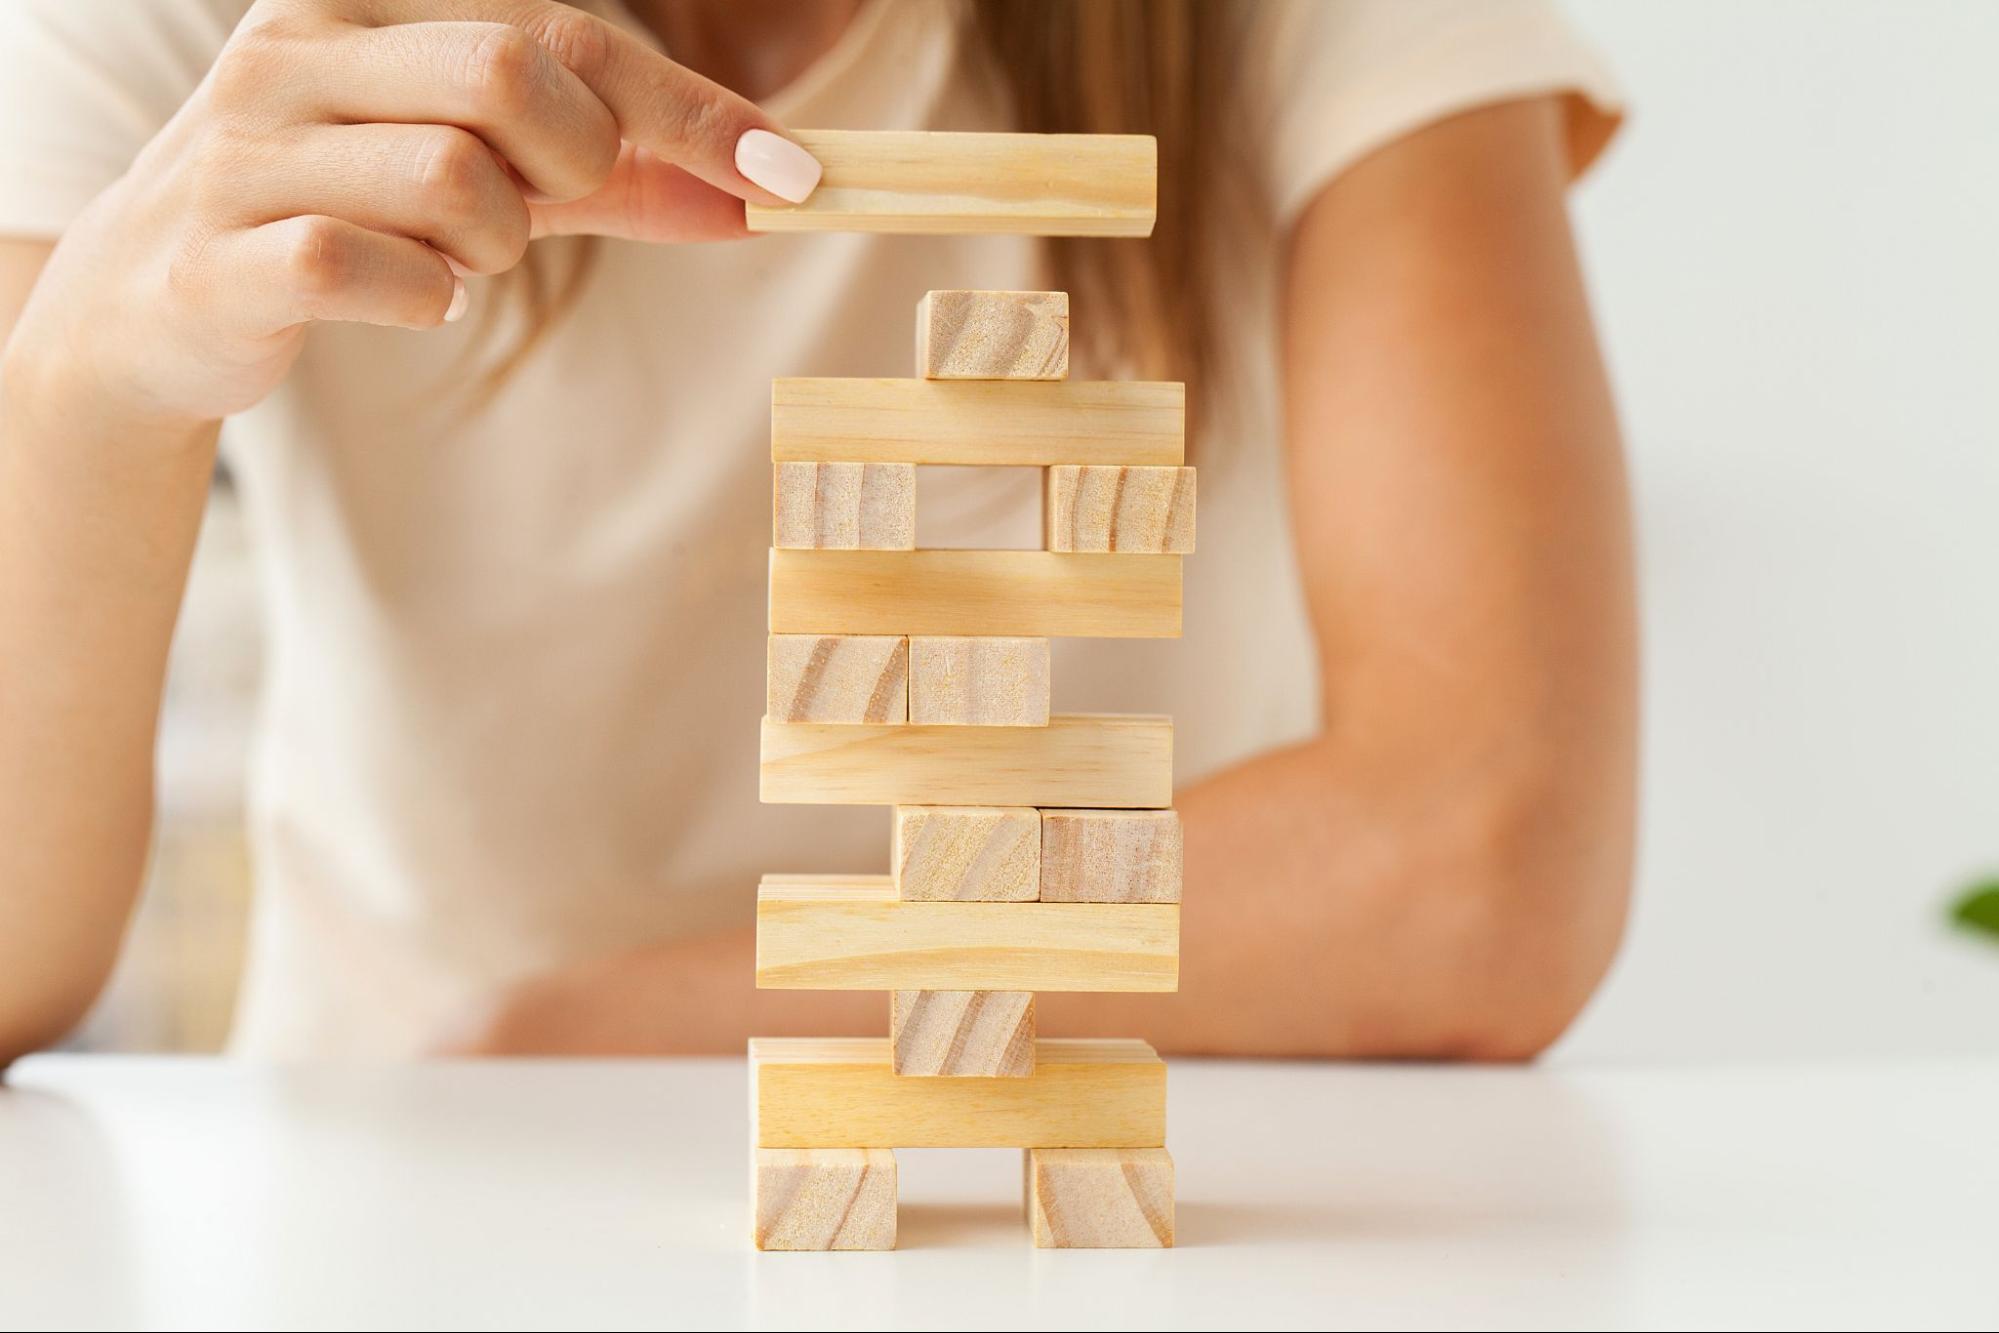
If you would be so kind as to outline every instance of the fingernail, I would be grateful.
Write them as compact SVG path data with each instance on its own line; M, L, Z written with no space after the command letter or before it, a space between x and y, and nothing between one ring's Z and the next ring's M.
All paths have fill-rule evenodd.
M805 149L779 135L760 129L750 129L740 136L735 149L735 165L745 178L769 192L793 203L803 202L811 195L821 179L822 167Z
M462 278L454 278L454 291L449 305L443 317L446 323L456 322L462 318L469 304L469 294L466 284Z

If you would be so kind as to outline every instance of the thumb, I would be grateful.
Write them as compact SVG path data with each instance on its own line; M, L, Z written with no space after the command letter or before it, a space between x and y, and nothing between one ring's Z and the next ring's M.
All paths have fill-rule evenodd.
M746 238L743 200L706 182L630 142L624 142L611 175L597 191L583 198L558 203L530 202L533 236L590 234L655 243L687 243Z

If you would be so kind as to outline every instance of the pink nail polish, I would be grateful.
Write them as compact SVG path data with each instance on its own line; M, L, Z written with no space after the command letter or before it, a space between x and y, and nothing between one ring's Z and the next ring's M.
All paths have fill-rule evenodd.
M792 203L802 202L810 196L821 180L822 166L806 150L788 139L761 129L750 129L740 136L735 149L735 165L743 177L771 193Z
M469 294L466 284L462 278L454 278L454 291L449 305L443 317L445 323L454 323L461 319L465 313L469 304Z

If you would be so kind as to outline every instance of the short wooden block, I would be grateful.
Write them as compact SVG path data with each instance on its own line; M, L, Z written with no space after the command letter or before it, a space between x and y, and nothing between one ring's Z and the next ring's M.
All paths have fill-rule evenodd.
M1129 381L990 382L911 379L819 378L772 381L772 448L774 461L864 461L888 463L1020 466L1069 464L1178 466L1185 461L1185 390L1181 383Z
M1156 1147L1164 1145L1166 1066L1143 1041L1039 1039L1033 1075L1016 1078L903 1078L893 1072L888 1040L877 1038L754 1038L750 1043L754 1144L765 1147Z
M769 716L788 722L860 723L901 723L907 720L908 640L892 636L841 636L773 635L768 638L767 707Z
M1044 638L989 636L925 637L909 640L909 721L927 725L1045 726L1050 718L1050 642Z
M1044 833L1041 812L1030 808L897 806L894 813L892 866L897 897L910 901L1032 902L1039 898L1039 864Z
M1177 811L1079 810L1049 810L1041 812L1042 840L1040 898L1043 902L1179 903L1182 896L1183 850L1182 826Z
M1074 992L1171 992L1177 988L1179 953L1178 904L1012 903L907 901L899 898L887 875L866 883L853 876L829 884L814 876L764 876L757 902L756 985L762 989L1067 991Z
M1022 728L885 726L782 722L766 717L762 724L760 794L765 803L888 805L976 805L1051 808L1167 808L1172 802L1172 718L1152 715L1055 714L1047 726Z
M1171 1248L1175 1242L1174 1163L1165 1148L1115 1149L1028 1149L1024 1154L1024 1199L1035 1245L1041 1248Z
M948 290L927 292L917 306L917 376L934 380L1066 380L1069 367L1069 301L1067 292L1021 292Z
M782 462L774 465L774 546L795 549L870 550L906 551L914 547L915 513L915 478L913 465L869 462Z
M760 1251L893 1250L896 1244L897 1172L893 1152L876 1148L753 1148L753 1241Z
M1064 554L1029 550L924 550L896 552L774 549L771 554L769 628L772 633L879 634L1057 637L1178 637L1181 624L1181 556L1171 555Z
M1194 550L1196 470L1188 467L1127 467L1057 465L1046 469L1044 523L1047 550L1062 552L1091 552L1190 553Z
M958 1077L1028 1077L1034 1072L1035 1030L1033 995L1027 992L898 990L891 995L891 1041L893 1070L899 1076Z
M1151 136L897 131L795 130L789 132L824 168L816 190L801 204L745 206L749 231L860 231L914 234L1013 233L1053 236L1149 236L1155 223L1157 147Z

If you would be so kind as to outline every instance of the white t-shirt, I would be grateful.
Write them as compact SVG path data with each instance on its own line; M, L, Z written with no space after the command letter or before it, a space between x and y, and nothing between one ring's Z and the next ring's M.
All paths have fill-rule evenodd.
M415 1052L459 1006L500 984L574 959L748 920L761 872L883 869L888 825L880 811L757 803L769 526L768 382L774 377L909 374L914 303L927 288L1034 288L1037 244L1027 237L798 235L689 248L607 242L579 303L483 411L456 392L479 319L422 334L336 324L317 328L285 386L223 434L260 553L269 653L250 790L258 894L235 1046L256 1053L329 1056ZM1057 641L1056 707L1173 713L1181 782L1315 731L1319 676L1288 531L1268 292L1251 283L1224 312L1239 392L1204 415L1199 553L1186 562L1185 639L1165 642ZM1552 91L1570 92L1572 158L1579 171L1610 136L1618 99L1600 62L1545 4L1510 0L1330 0L1272 5L1256 17L1238 114L1277 228L1241 250L1269 256L1283 227L1343 168L1391 139L1470 106ZM10 0L0 11L0 235L52 236L119 173L193 88L247 5L241 0ZM783 122L800 127L1008 129L959 61L964 15L950 0L872 0L829 54L767 105ZM951 470L919 486L919 544L1036 545L1039 494L1031 472ZM590 6L643 32L614 0Z

